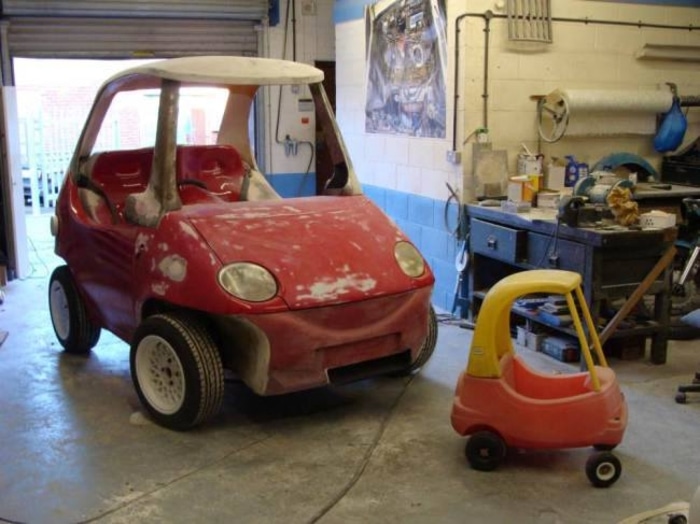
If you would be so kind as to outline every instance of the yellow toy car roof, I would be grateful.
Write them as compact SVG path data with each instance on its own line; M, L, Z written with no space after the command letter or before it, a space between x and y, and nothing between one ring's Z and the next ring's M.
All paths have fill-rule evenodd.
M490 289L479 310L478 318L473 335L467 371L470 375L484 377L499 377L501 373L499 363L502 356L513 351L510 327L510 317L512 304L518 298L528 294L541 293L564 295L570 294L581 285L581 276L577 273L561 270L529 270L510 275L497 283Z

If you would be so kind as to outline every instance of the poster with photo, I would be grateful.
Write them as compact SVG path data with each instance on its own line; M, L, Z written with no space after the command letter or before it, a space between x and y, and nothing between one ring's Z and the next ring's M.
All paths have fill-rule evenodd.
M445 0L384 0L369 6L366 11L367 45L367 79L365 128L367 132L420 137L446 138L446 61Z

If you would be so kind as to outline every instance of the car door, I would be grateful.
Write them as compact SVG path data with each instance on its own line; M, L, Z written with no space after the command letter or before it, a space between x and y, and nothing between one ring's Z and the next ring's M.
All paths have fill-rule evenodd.
M89 302L99 315L102 325L122 338L128 339L136 326L136 316L134 310L134 263L139 254L139 235L143 236L143 227L127 222L122 214L127 195L143 191L148 183L153 155L153 148L138 149L95 153L81 164L79 178L82 182L78 198L82 213L77 213L74 221L77 254L71 257L70 265Z

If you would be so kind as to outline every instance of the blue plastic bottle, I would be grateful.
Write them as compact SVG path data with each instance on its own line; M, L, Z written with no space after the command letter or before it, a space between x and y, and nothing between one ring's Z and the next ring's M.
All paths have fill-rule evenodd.
M566 156L568 161L566 169L564 184L567 187L573 187L579 180L588 176L588 165L585 163L578 163L573 155Z

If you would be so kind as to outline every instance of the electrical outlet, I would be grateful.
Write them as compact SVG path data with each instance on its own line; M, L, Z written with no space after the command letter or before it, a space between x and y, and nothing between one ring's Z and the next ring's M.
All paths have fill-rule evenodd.
M456 165L461 163L461 153L460 151L448 150L446 155L446 159L448 163L454 164Z
M316 0L302 0L301 11L302 16L316 16Z

